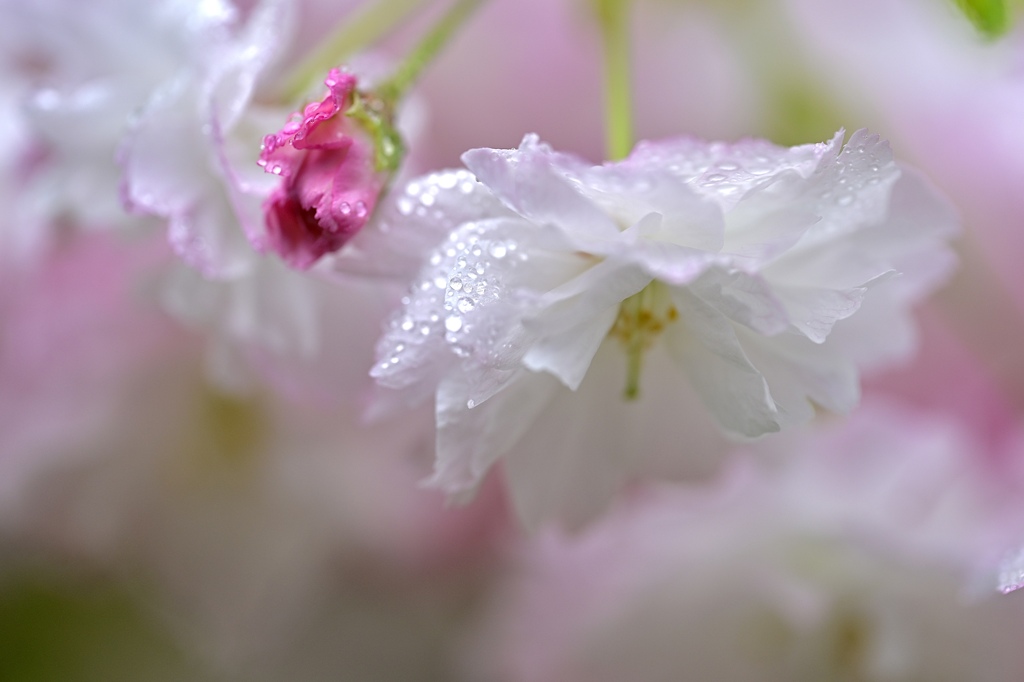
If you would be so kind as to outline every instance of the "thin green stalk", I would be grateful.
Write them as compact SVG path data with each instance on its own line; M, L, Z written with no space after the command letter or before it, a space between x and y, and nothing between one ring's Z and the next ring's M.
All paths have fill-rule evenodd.
M629 0L594 0L604 44L605 68L605 96L607 151L610 161L627 157L633 145L633 130L630 80L631 64L630 53Z
M449 41L453 33L464 23L483 0L457 0L441 18L401 64L393 76L378 88L378 92L385 101L395 102L401 98L409 87L415 83L423 70Z
M289 80L283 94L284 101L291 102L298 100L307 94L308 90L319 82L331 68L340 66L354 54L382 38L424 4L426 0L368 0L353 17L346 17L335 32L298 66Z

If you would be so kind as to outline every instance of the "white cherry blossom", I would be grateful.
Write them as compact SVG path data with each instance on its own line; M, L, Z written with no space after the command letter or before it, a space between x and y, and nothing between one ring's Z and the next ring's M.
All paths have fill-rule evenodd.
M906 307L939 282L953 262L945 241L956 228L950 209L918 174L897 165L886 142L859 130L844 147L842 131L826 143L784 148L757 139L717 144L686 138L640 144L626 161L596 165L556 152L529 135L516 150L476 149L462 157L471 174L441 173L411 183L408 214L451 232L437 249L380 342L374 375L382 386L401 390L409 402L435 396L438 431L436 472L429 482L457 498L468 498L493 463L504 456L513 499L527 523L555 515L576 524L597 512L626 477L660 473L689 474L708 469L707 448L692 447L691 408L679 402L687 382L725 433L746 439L808 420L819 407L842 414L858 404L858 369L894 359L914 347ZM632 453L650 450L672 454L655 463ZM641 448L652 437L669 447Z

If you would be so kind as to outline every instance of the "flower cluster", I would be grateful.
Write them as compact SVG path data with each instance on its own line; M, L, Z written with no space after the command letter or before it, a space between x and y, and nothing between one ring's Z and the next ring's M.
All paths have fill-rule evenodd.
M1024 427L1024 286L1021 274L1020 38L1002 2L774 0L752 3L537 0L0 0L0 418L0 668L13 679L123 679L183 679L562 682L606 680L976 680L1024 680ZM37 639L56 655L37 659Z
M757 437L810 419L816 405L843 414L856 406L859 393L857 369L906 352L906 306L941 280L953 262L945 243L957 225L948 207L917 173L897 166L886 143L860 130L844 145L841 131L829 142L785 149L755 139L727 145L685 138L641 144L625 161L593 166L527 137L517 150L475 149L462 157L478 183L454 183L452 173L414 181L421 202L431 206L441 194L478 195L476 212L439 212L437 219L451 226L449 238L437 248L379 346L374 376L385 386L409 392L413 398L436 393L439 435L434 484L456 497L474 489L493 462L506 454L513 495L526 519L576 512L548 496L570 499L611 494L615 485L588 492L591 476L606 480L649 473L610 433L604 445L568 435L586 429L611 432L623 428L619 414L594 426L587 394L608 389L585 382L595 363L616 362L626 369L624 400L643 402L643 358L661 343L674 361L677 382L690 384L723 430L741 437ZM541 460L531 456L542 445L526 434L539 431L558 445ZM577 402L566 414L556 405L560 400ZM681 439L675 457L691 456ZM558 414L558 424L545 423L545 414ZM598 355L604 345L622 352Z

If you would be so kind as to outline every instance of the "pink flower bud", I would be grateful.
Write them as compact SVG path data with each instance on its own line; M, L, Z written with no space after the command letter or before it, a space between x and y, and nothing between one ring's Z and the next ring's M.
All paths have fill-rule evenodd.
M375 142L358 122L346 114L356 95L356 77L333 68L325 81L329 91L322 101L309 104L302 113L296 112L279 132L265 137L259 163L267 172L282 176L282 182L263 203L269 247L294 268L307 269L325 254L337 251L368 222L388 175L375 167Z

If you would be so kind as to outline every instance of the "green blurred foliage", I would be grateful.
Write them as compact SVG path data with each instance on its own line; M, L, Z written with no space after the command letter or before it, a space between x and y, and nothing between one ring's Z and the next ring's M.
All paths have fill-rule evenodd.
M0 584L0 682L158 682L184 680L196 682L211 682L215 679L207 675L181 652L157 623L148 618L129 597L106 586L63 585L35 579Z
M979 32L989 38L996 38L1002 36L1009 30L1011 23L1011 14L1006 0L955 0L955 4L971 22Z

